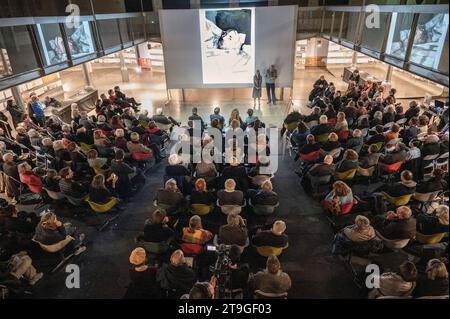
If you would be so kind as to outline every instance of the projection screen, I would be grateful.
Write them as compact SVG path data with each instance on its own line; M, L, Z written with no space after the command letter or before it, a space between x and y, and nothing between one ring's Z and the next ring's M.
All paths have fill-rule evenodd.
M167 89L184 88L218 88L251 87L253 83L253 75L258 68L263 76L265 71L273 63L278 70L277 87L291 87L293 80L297 18L297 6L282 6L276 7L208 9L178 10L159 10L159 16L164 55Z

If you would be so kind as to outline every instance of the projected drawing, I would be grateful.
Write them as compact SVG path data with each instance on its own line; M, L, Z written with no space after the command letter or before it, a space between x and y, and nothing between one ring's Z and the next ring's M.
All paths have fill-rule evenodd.
M227 9L225 10L200 10L200 26L202 66L203 83L208 84L237 83L252 83L254 72L254 9Z
M444 45L446 33L448 28L449 20L448 14L424 14L419 21L414 37L414 41L411 53L410 61L431 68L437 68L442 50ZM391 40L388 44L387 52L394 56L401 57L403 58L405 55L411 30L410 26L411 22L408 18L397 22L397 27L395 33L391 35ZM397 15L394 16L398 19Z
M68 28L66 26L66 32L70 51L73 58L77 58L84 55L94 52L93 42L89 25L89 22L83 21L78 27Z

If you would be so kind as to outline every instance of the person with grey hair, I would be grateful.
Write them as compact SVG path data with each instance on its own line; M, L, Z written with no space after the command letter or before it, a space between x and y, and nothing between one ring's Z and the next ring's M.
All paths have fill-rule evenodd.
M345 146L346 149L352 149L358 153L360 152L364 144L364 139L363 139L361 130L357 129L356 129L352 131L352 136L347 139Z
M157 114L153 115L152 120L156 122L157 123L165 125L173 125L177 126L181 125L181 123L177 121L170 116L167 116L163 114L163 110L162 108L158 108L156 109L156 113Z

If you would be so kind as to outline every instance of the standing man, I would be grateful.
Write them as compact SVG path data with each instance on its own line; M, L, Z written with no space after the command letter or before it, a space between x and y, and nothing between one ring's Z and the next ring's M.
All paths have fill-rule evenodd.
M270 68L266 70L265 75L266 88L268 100L268 104L274 103L272 104L276 105L275 88L275 84L277 77L277 70L276 70L274 65L270 65L272 66Z
M10 113L14 127L17 127L17 124L23 121L24 110L16 104L15 104L13 100L9 99L10 100L7 100L6 110Z
M37 95L33 95L31 99L31 107L38 124L42 127L46 126L45 125L45 116L44 111L46 107L45 103L40 102L39 98Z

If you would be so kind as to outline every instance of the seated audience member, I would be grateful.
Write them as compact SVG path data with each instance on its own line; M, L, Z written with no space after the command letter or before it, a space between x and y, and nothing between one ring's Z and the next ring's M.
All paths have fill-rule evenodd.
M225 181L228 179L232 179L234 180L236 184L236 188L244 192L246 192L247 191L249 186L247 173L245 167L244 167L240 165L240 161L237 157L233 157L230 161L230 165L224 168L222 172L222 180Z
M418 140L414 140L409 143L409 146L406 159L406 164L410 161L421 158L421 152L419 147L420 143L420 141Z
M93 132L94 144L94 145L103 149L105 148L107 149L111 147L112 146L112 142L106 137L102 131L97 129Z
M146 181L146 180L141 171L134 167L130 167L129 165L124 162L125 153L120 149L115 152L115 158L111 162L111 171L118 177L117 190L118 194L123 198L126 198L132 195L133 192L137 192L142 188Z
M231 273L231 289L235 290L236 289L240 289L247 290L248 286L250 272L250 268L248 264L242 263L241 259L242 249L237 245L231 245L229 252L230 263L228 264L228 268Z
M245 247L248 243L248 233L247 228L244 221L240 215L231 213L227 217L227 224L220 227L218 236L220 244L231 245L236 245L240 247Z
M319 124L311 128L311 134L315 136L315 137L326 134L330 134L333 130L333 128L332 126L328 124L328 118L326 115L322 115L319 119Z
M412 217L412 212L410 208L406 206L399 206L395 212L391 211L387 212L384 216L376 215L373 223L374 227L381 235L387 239L391 240L395 240L410 239L414 238L416 234L416 219Z
M286 117L283 122L283 127L281 130L281 136L283 135L286 130L286 126L294 125L302 120L302 116L297 107L294 107L292 112L289 113Z
M195 168L196 176L198 178L203 178L208 181L209 180L216 177L217 175L217 170L216 165L212 162L207 161L203 156L201 162L197 164Z
M254 290L259 290L265 293L279 294L286 293L291 287L291 280L288 274L282 271L280 262L276 256L269 256L266 265L266 269L258 272L254 275L254 282L253 284Z
M362 215L358 215L355 219L355 224L344 228L343 232L346 237L353 242L360 242L369 241L375 238L376 236L374 228L370 224L370 222L368 218Z
M182 229L182 235L181 240L186 243L190 243L195 244L204 245L213 238L213 234L209 231L202 228L201 218L197 215L193 215L189 220L189 226Z
M110 118L111 127L112 129L116 131L119 129L125 130L125 125L123 124L123 120L121 119L119 115L115 115Z
M385 155L380 156L380 162L381 162L388 165L396 163L405 161L407 157L407 155L406 146L402 143L400 142L396 144L395 148L392 152L388 153Z
M306 139L306 144L299 148L299 154L307 155L320 150L320 144L318 143L316 143L314 135L310 134L309 134Z
M445 171L441 169L437 168L435 168L432 173L432 177L429 180L421 182L417 185L416 192L419 193L424 194L439 191L448 189L448 187L447 183L445 179Z
M437 259L432 259L428 261L426 269L424 274L419 274L413 294L415 298L421 297L434 296L442 296L449 295L449 288L448 271L445 264L441 260Z
M219 190L217 194L218 200L218 202L220 206L229 205L239 206L243 205L244 201L244 195L242 191L234 189L236 188L236 182L232 179L227 179L225 182L225 189Z
M127 145L127 139L123 136L125 136L124 130L120 128L121 129L116 129L114 133L115 137L114 147L121 149L125 152L128 152Z
M383 125L383 121L382 119L383 115L382 111L376 111L373 115L373 117L371 121L370 122L370 126L372 127L380 125L381 126Z
M336 133L332 132L333 133L330 133L328 137L328 141L322 144L321 149L322 156L332 151L341 147L341 145L338 139L338 135Z
M216 277L213 276L209 282L196 282L191 289L188 294L183 295L180 299L191 299L195 300L210 299L215 299L215 289L217 281Z
M439 137L436 135L428 135L425 139L422 147L421 148L421 154L423 158L429 155L433 155L440 154L440 150Z
M399 138L400 127L398 124L394 123L389 131L385 133L385 140L388 141Z
M71 162L71 166L73 169L75 174L79 174L84 171L89 167L89 164L85 155L81 152L80 151L76 143L74 142L70 142L67 147L67 151L69 152Z
M375 134L368 139L366 143L368 145L376 144L379 143L383 143L386 141L383 132L383 127L382 125L378 125L376 126L375 127Z
M30 238L34 233L35 228L39 220L35 213L29 213L21 211L22 212L17 212L16 206L12 205L8 205L0 210L0 217L3 221L4 232L5 231L14 235L12 236L16 236L18 235L24 238Z
M347 149L344 153L343 159L337 164L336 171L339 172L345 172L350 170L357 169L359 165L358 158L358 153L355 151L351 149Z
M383 115L383 125L388 124L386 123L391 123L395 121L395 109L393 105L388 105L385 109Z
M156 280L156 267L149 266L145 249L138 247L133 250L129 258L129 262L133 265L129 272L130 283L128 285L124 299L158 299L162 297L162 291Z
M405 128L402 135L403 141L405 144L409 144L409 142L416 138L420 132L420 131L417 127L418 123L418 119L415 117L414 117L409 120L409 127Z
M315 121L318 123L321 115L321 111L320 107L314 107L311 114L307 116L303 119L303 122L306 124L308 124Z
M371 299L378 298L383 296L402 297L406 297L411 296L416 286L416 282L418 273L414 263L409 261L405 261L400 265L398 273L392 272L386 272L382 274L379 278L379 288L375 288L369 292L369 298Z
M379 160L379 159L382 154L378 152L378 148L374 145L373 144L369 146L367 155L362 157L359 165L363 168L367 168L372 167L378 164Z
M349 137L345 143L345 149L351 149L357 152L358 153L360 152L362 148L364 143L364 139L363 139L361 130L357 129L356 129L352 131L352 136Z
M338 112L337 116L337 120L336 124L334 128L335 132L346 131L348 131L349 128L348 125L346 118L346 116L344 112Z
M162 205L168 207L167 212L171 214L178 212L183 208L185 204L185 200L183 195L178 189L176 181L172 179L167 180L163 189L158 190L154 199L158 205Z
M184 176L188 177L191 175L189 170L182 162L182 158L177 154L171 154L168 159L168 164L170 164L165 167L165 172L166 176L171 177L175 177Z
M409 119L408 120L414 117L418 117L418 116L420 112L420 108L416 100L409 102L409 107L407 111L405 113L405 117Z
M333 157L330 155L326 155L324 158L323 163L317 163L312 166L309 170L307 174L307 176L314 177L321 177L325 176L334 175L335 173L336 167L333 163Z
M81 127L77 129L76 134L76 139L78 143L83 143L87 145L93 145L94 143L93 137L89 134L88 135L87 130L85 127Z
M333 184L333 188L330 193L326 196L324 200L324 204L325 208L333 214L338 215L349 212L343 212L344 205L350 205L354 200L352 190L345 182L337 181Z
M416 217L417 231L425 235L431 235L440 233L444 233L449 231L449 207L445 205L439 205L431 214L425 213L419 213Z
M64 167L71 161L71 157L69 152L66 148L63 141L61 140L57 140L53 142L53 149L55 153L54 158L52 162L52 167L56 169L57 170L59 170Z
M66 195L76 198L84 198L86 195L86 190L84 186L77 182L73 180L74 174L72 170L68 167L64 167L66 168L61 169L59 173L60 176L59 185L61 192L65 194Z
M449 132L447 132L442 136L440 146L440 153L441 155L446 153L449 152Z
M143 235L143 240L147 242L154 242L158 243L167 242L174 237L174 232L167 224L169 221L169 219L164 212L159 210L155 210L152 214L151 218L150 218L145 221Z
M59 176L57 171L53 169L48 169L46 174L44 178L44 187L49 190L55 192L60 192L59 184L60 176Z
M124 102L128 103L136 110L138 110L138 106L142 105L136 101L134 97L126 97L126 95L122 92L121 91L119 86L115 86L114 89L114 94L116 98L116 100L119 100L115 103Z
M170 116L168 117L163 114L163 110L162 108L158 108L156 111L156 113L152 118L152 120L156 122L157 124L168 125L179 125L180 123L176 121L171 117Z
M300 121L301 122L298 122L297 128L292 132L291 137L291 141L293 145L294 146L301 147L306 144L306 139L307 137L310 133L310 131L306 126L304 122Z
M412 194L416 191L416 187L417 183L413 180L413 175L410 171L406 170L401 172L400 177L400 181L390 185L386 185L381 188L381 191L385 192L387 194L392 197L398 197L405 196L411 194Z
M17 166L18 171L20 179L21 182L27 185L31 192L36 193L40 193L42 190L43 184L41 178L33 172L32 168L27 162L23 162Z
M16 128L16 132L17 134L15 139L17 143L21 144L30 150L34 150L34 148L32 146L30 138L27 133L27 130L23 127L19 126Z
M140 137L138 133L134 132L133 131L130 135L130 137L131 141L128 141L126 145L127 145L127 148L131 154L138 153L142 153L146 154L152 152L151 149L147 147L140 142Z
M246 126L253 126L254 122L258 119L258 117L254 115L254 110L252 109L248 109L247 114L248 115L245 120L244 123L245 121Z
M274 222L274 224L270 230L265 230L259 231L253 236L252 240L252 244L256 247L260 247L267 246L279 248L286 248L288 245L288 236L284 233L286 229L286 225L284 221L278 220Z
M106 122L106 117L103 115L99 115L98 118L96 125L96 127L102 131L103 132L110 132L113 130L111 126Z
M31 257L27 253L26 251L21 251L16 254L12 255L6 262L0 260L0 283L5 283L5 284L9 281L16 281L25 280L30 286L34 286L43 276L43 272L37 272L36 268L33 266Z
M94 169L99 169L103 170L107 169L107 165L108 159L103 157L98 157L98 152L94 149L92 149L88 151L87 156L87 160L89 167L93 168Z
M112 173L105 181L105 176L102 174L98 174L94 176L89 189L89 199L93 202L99 204L103 204L107 203L114 198L112 191L114 191L118 179L116 175ZM105 183L110 183L110 185L106 186Z
M258 205L264 205L273 206L278 204L279 200L278 195L273 190L273 186L270 180L265 180L261 185L260 189L258 190L249 190L248 193L250 199L253 206Z
M195 182L195 189L192 191L190 199L190 203L193 204L213 205L215 202L215 198L213 194L207 190L207 184L204 178L198 178Z
M422 134L423 132L424 134L429 132L429 127L428 127L430 120L428 116L424 114L423 114L419 116L418 123L418 128Z
M157 281L160 285L162 289L167 290L174 290L176 295L172 297L178 298L185 294L189 292L196 280L196 276L194 271L187 266L183 252L180 250L175 250L171 256L169 265L163 264L161 268L157 272Z
M58 244L60 247L59 252L62 248L66 254L72 252L77 255L86 250L86 247L81 244L85 237L83 233L77 237L74 233L74 229L69 227L58 220L56 215L52 212L48 211L41 216L41 219L37 226L35 231L34 240L44 245L54 245Z
M87 113L86 111L82 111L81 113L80 111L80 116L79 125L83 127L88 131L92 131L95 127L95 123L89 118Z

